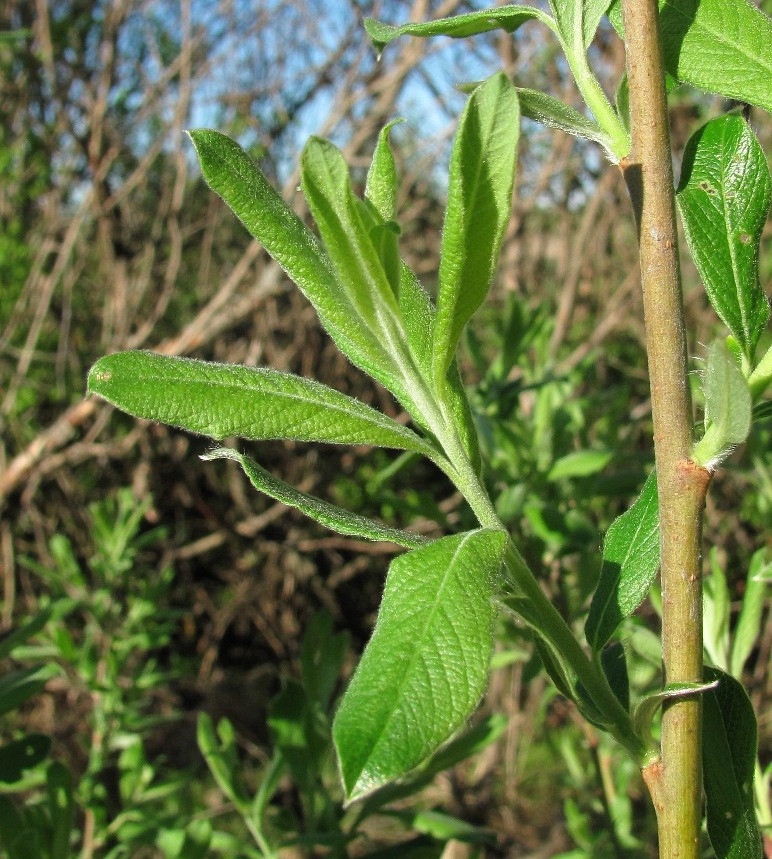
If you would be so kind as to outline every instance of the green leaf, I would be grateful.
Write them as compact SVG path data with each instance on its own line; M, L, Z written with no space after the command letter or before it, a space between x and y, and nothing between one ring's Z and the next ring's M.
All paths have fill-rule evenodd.
M407 335L409 346L417 364L425 378L431 378L433 354L433 332L436 310L428 294L410 269L403 264L398 300ZM455 358L447 371L445 395L452 417L453 424L459 434L465 450L475 470L479 473L482 463L477 432L467 396L458 369Z
M13 652L14 648L23 643L33 636L43 628L50 618L52 613L52 609L47 609L38 613L30 620L22 626L16 629L12 629L7 632L0 635L0 659L5 659Z
M509 724L505 716L498 714L493 714L483 719L471 728L441 747L438 751L409 775L398 782L387 784L369 795L364 801L360 809L360 819L366 819L378 809L407 797L413 797L434 779L436 775L475 755L494 742L503 734Z
M541 123L549 127L556 128L568 134L592 140L610 150L611 144L609 137L594 120L588 119L573 108L545 93L529 89L517 87L517 93L522 116Z
M687 241L713 307L741 345L748 360L752 365L755 348L769 316L769 304L759 282L758 265L759 243L772 197L772 183L764 153L749 126L740 115L727 115L710 121L692 136L685 151L677 198Z
M703 380L705 400L705 435L694 447L693 458L699 464L712 469L729 455L735 447L745 440L750 430L752 413L752 402L748 384L740 369L722 341L714 341L709 350Z
M630 711L630 697L629 680L624 648L621 642L613 641L601 650L601 667L615 696L625 710Z
M305 145L301 157L301 186L340 283L344 286L352 303L373 332L381 331L387 339L391 333L389 329L397 310L396 300L360 213L360 208L351 188L348 168L339 150L331 142L312 136Z
M350 644L350 634L346 631L334 633L332 619L326 611L315 612L306 625L301 643L300 658L300 672L303 686L311 699L318 703L321 708L326 711L341 671L342 665Z
M197 730L197 744L217 784L228 799L244 814L248 808L249 799L239 779L239 764L235 741L235 733L229 720L224 718L219 721L216 730L209 714L202 712L198 715Z
M746 0L660 0L660 19L665 67L675 77L697 88L772 110L772 21Z
M772 380L772 345L750 375L748 383L752 398L755 400L762 396Z
M772 20L746 0L659 0L663 55L666 72L678 80L703 90L772 110L772 88L768 85L772 72ZM618 33L623 36L622 19L619 0L615 0L607 14Z
M646 696L638 702L634 709L632 718L634 731L638 736L643 737L650 735L653 718L660 706L667 701L708 693L717 686L716 680L706 678L705 683L692 682L672 683L667 685L662 689Z
M476 826L453 816L434 810L423 810L407 809L399 812L398 816L407 827L417 832L425 834L444 842L452 840L468 843L495 842L497 834L492 830Z
M46 778L46 790L51 817L51 828L50 855L51 859L71 859L70 838L75 820L75 801L73 791L73 777L69 770L61 762L54 761L47 767Z
M551 18L539 9L526 6L507 5L503 7L477 11L448 18L443 18L423 23L409 23L396 27L368 18L364 19L365 30L379 54L387 43L402 35L425 37L443 35L455 38L462 38L497 29L502 29L510 33L515 32L521 25L530 20L538 20L554 30L555 26Z
M450 164L448 199L442 236L437 305L433 340L435 384L442 390L446 373L453 359L458 339L465 324L484 299L495 271L500 244L510 213L517 149L519 113L516 91L505 75L496 73L475 90L465 106L453 144Z
M384 222L395 221L396 217L397 171L393 153L389 144L388 136L391 129L405 120L395 119L388 123L379 134L372 160L367 175L365 190L365 199L371 203Z
M289 680L271 701L268 710L267 723L271 733L274 746L278 749L290 770L294 783L302 792L312 788L316 777L318 762L326 748L329 735L325 736L324 728L315 717L318 713L311 706L305 691L297 681Z
M347 800L353 800L406 773L418 765L462 725L477 704L486 682L487 667L493 640L494 605L492 600L506 535L500 531L482 530L446 537L395 559L391 564L375 630L340 705L332 729Z
M51 738L41 734L30 734L18 739L7 743L0 748L0 782L11 783L18 781L26 771L35 767L48 755L51 745Z
M609 4L607 0L550 0L550 6L564 40L576 52L584 52L592 41L601 19Z
M39 693L43 688L46 682L55 671L54 666L35 666L35 667L20 669L9 672L0 677L0 716L14 710L27 699Z
M762 859L762 843L754 810L753 781L757 750L757 731L756 720L752 705L743 687L737 680L715 668L706 667L704 673L705 681L718 681L717 688L705 694L703 701L703 764L708 836L718 859Z
M655 578L659 563L659 540L656 475L653 471L647 479L639 497L629 509L612 523L606 535L603 550L603 559L599 582L593 597L585 627L586 638L594 652L600 652L621 621L631 615L645 598Z
M740 613L732 638L729 666L730 673L736 677L740 677L745 663L759 639L761 628L761 620L765 603L766 584L764 572L772 571L772 561L767 560L767 550L763 548L755 552L750 561Z
M388 541L410 548L425 545L428 539L402 530L390 528L367 518L338 507L313 496L301 492L268 472L253 460L230 448L218 448L200 457L206 461L216 459L230 459L239 463L249 480L257 490L286 505L299 510L332 530L345 535L380 541Z
M219 440L233 436L254 440L285 439L351 444L368 444L419 451L427 455L432 448L413 432L361 402L314 381L269 369L205 362L147 352L122 352L103 357L91 368L87 390L137 417L163 422Z
M206 130L188 132L197 152L203 175L209 186L221 196L237 217L295 283L314 306L324 327L342 352L356 365L386 386L403 402L410 400L400 379L400 373L381 338L373 334L351 299L349 290L339 283L329 258L317 239L305 226L268 182L246 153L233 141L218 132Z
M547 475L547 480L554 481L563 479L590 476L602 471L613 457L613 451L607 451L581 450L570 453L555 461Z

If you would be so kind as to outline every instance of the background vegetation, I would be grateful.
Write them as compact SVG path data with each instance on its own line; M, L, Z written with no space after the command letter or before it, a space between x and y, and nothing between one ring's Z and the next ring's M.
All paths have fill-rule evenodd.
M333 538L300 515L255 494L234 463L199 463L205 442L166 427L139 424L82 395L89 365L108 350L139 348L270 367L319 379L399 416L388 395L348 365L322 332L310 307L204 185L182 130L206 124L236 137L293 200L297 151L309 132L333 137L363 177L378 131L393 116L407 119L392 132L401 165L405 260L430 284L436 268L448 139L463 98L451 84L481 78L500 65L522 85L548 89L579 108L572 85L538 28L456 44L404 39L380 66L360 25L363 13L398 21L453 14L484 4L454 2L372 3L314 0L10 1L0 12L0 550L3 631L40 617L39 629L4 662L4 672L38 664L40 691L2 719L4 740L32 731L54 740L49 756L73 776L77 856L194 856L160 837L196 820L213 819L224 833L243 834L232 800L212 779L195 744L197 713L231 719L247 782L255 780L278 737L267 729L268 703L300 668L302 635L323 611L352 638L341 650L345 676L369 634L392 547ZM648 394L633 223L621 177L590 145L524 123L517 196L491 304L468 336L464 372L486 440L497 506L569 616L581 621L598 569L592 560L606 527L636 493L651 462ZM504 731L480 756L433 779L418 805L448 812L493 833L489 856L649 856L653 827L637 771L580 720L540 673L526 634L513 626L495 659L486 709L505 716ZM403 455L288 443L263 444L260 459L295 486L398 524L412 523L427 533L472 526L471 518L440 473ZM711 590L739 600L753 554L768 544L772 504L770 423L751 438L741 463L731 463L716 478L706 522ZM767 610L764 631L742 675L760 720L761 762L769 761L772 627ZM731 106L686 91L673 102L671 122L677 156L697 123ZM715 325L692 268L687 267L686 297L695 372ZM627 630L652 657L632 666L633 682L646 687L658 666L656 613L649 607ZM621 43L603 27L594 46L611 90L623 66ZM370 846L397 843L416 822L396 816L373 825ZM0 787L16 804L41 796L44 770L31 768L24 781ZM270 805L277 819L299 814L297 785L283 779ZM768 118L753 116L763 143L771 142ZM762 260L762 283L769 283L769 260Z

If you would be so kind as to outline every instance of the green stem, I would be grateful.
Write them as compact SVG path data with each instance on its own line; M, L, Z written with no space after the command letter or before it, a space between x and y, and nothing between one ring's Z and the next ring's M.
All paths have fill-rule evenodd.
M701 521L709 473L691 461L692 417L688 383L686 343L678 251L673 176L657 4L656 0L622 0L629 86L632 146L630 156L621 162L638 223L641 276L651 392L659 504L664 683L699 682L702 678ZM701 797L701 703L699 695L667 703L663 709L661 760L647 765L644 775L657 811L661 859L696 859L700 855Z
M600 714L609 731L630 753L637 762L642 763L647 755L647 746L634 730L629 714L614 695L601 668L585 653L571 629L544 592L511 539L505 549L504 564L511 581L528 601L540 624L539 632L555 649L570 667Z
M630 146L630 139L624 126L609 102L603 90L589 67L584 51L572 51L568 46L564 45L564 50L570 67L578 88L585 102L590 109L598 124L609 137L611 152L620 159L628 153Z
M537 634L544 638L569 666L598 711L609 730L639 763L643 763L648 751L646 745L634 730L629 714L620 703L611 689L601 667L586 654L571 629L544 592L511 538L507 542L503 561L509 582L517 589L518 595L528 600L529 610L538 620ZM506 530L497 515L486 490L468 459L455 432L448 432L442 440L445 451L455 470L455 475L450 475L470 504L481 525L499 530Z

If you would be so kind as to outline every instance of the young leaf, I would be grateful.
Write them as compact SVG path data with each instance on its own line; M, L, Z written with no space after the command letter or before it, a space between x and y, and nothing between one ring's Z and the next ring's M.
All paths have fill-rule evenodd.
M705 694L703 701L703 762L707 825L710 841L718 859L762 859L762 843L754 810L753 781L757 749L757 731L756 720L752 705L742 685L736 680L718 669L707 667L704 672L705 681L718 681L718 687Z
M493 637L494 608L492 599L506 535L500 531L480 530L443 538L392 561L375 630L337 712L333 727L333 736L347 798L351 800L368 793L414 768L460 727L475 707L484 688Z
M134 416L166 423L219 440L233 436L252 440L288 439L349 444L370 444L429 453L431 447L413 432L361 402L314 381L269 369L206 362L148 352L131 351L111 354L100 359L89 372L88 390Z
M752 365L755 348L769 316L769 304L759 282L758 265L759 243L772 197L772 182L764 153L749 126L740 115L725 115L707 123L692 136L685 151L677 198L687 241L711 302L718 314L742 346L748 360Z
M495 270L501 238L509 217L515 171L519 115L516 91L503 73L497 73L476 89L467 102L453 144L450 165L448 199L442 237L438 293L433 342L434 380L440 389L444 388L444 379L454 355L458 338L465 324L484 299Z
M539 9L526 6L507 5L503 7L477 11L448 18L443 18L423 23L409 23L396 27L368 18L364 20L365 29L376 50L380 53L385 45L401 35L411 35L421 37L427 37L439 35L461 38L498 29L513 33L524 23L530 20L538 20L554 30L555 25L552 19Z
M521 115L549 127L556 128L568 134L596 141L609 151L611 146L609 137L594 120L588 119L573 108L545 93L525 88L518 87L517 92Z
M388 123L379 134L376 146L367 176L365 190L365 199L372 204L384 222L396 221L396 211L397 171L393 153L389 144L388 137L390 131L395 125L405 121L401 119L395 119Z
M752 411L752 403L748 384L740 369L722 341L716 341L710 347L704 372L705 418L706 431L703 437L694 447L693 458L699 464L712 469L727 457L735 447L745 440L750 430Z
M383 384L403 402L410 401L392 356L384 345L382 338L374 335L351 300L350 294L337 280L330 260L318 241L271 186L249 157L234 141L216 131L197 130L188 132L196 149L203 175L209 186L220 195L250 233L266 250L296 284L314 306L321 322L341 351L355 364Z
M632 614L646 596L656 575L659 563L659 540L656 475L653 471L647 479L639 497L630 508L612 523L604 541L602 566L598 585L594 594L585 626L586 638L594 652L600 652L621 621Z
M417 365L425 378L431 378L432 368L432 333L436 311L431 299L412 271L403 262L398 298L401 315L404 323L408 344ZM479 472L482 464L477 431L455 358L446 375L446 388L445 393L455 427L458 432L467 455L475 470Z
M200 457L205 460L222 459L230 459L239 463L252 484L257 490L266 494L285 505L295 508L334 531L342 534L371 540L392 542L409 548L426 545L427 538L401 530L390 528L358 514L352 513L313 496L301 492L280 479L272 475L251 459L230 448L218 448Z
M339 150L328 141L312 136L304 147L301 157L301 186L340 283L344 286L353 304L373 332L381 331L384 338L389 332L383 330L397 310L396 300L362 218L350 184L348 168Z
M770 346L749 377L748 383L752 398L756 400L761 397L772 380L772 346Z
M663 57L666 72L680 81L701 89L772 110L772 88L768 85L772 72L772 20L746 0L659 0ZM623 32L619 0L615 0L608 12L610 20L621 36Z

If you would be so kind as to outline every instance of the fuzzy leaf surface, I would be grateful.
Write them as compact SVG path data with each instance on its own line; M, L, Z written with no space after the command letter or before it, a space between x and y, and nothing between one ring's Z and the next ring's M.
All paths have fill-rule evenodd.
M539 122L549 127L556 128L571 135L592 140L609 149L611 144L609 138L595 121L587 118L570 106L545 93L525 88L517 87L517 91L521 114L529 119Z
M429 453L430 447L414 433L369 406L317 382L266 368L251 368L238 365L213 363L140 351L130 351L102 357L89 372L88 390L136 417L162 422L219 440L232 436L253 440L284 439L350 444L368 444Z
M510 33L515 32L521 25L530 20L538 20L554 30L555 25L551 18L539 9L533 7L514 5L508 5L490 9L473 12L423 23L409 23L396 27L365 17L364 24L367 33L376 50L380 52L386 44L402 35L425 37L441 35L457 38L462 38L497 29L502 29Z
M442 235L437 304L433 341L435 382L441 385L454 356L458 338L465 324L484 299L495 271L500 244L510 213L516 162L519 116L516 91L506 76L498 72L478 87L467 101L454 139L450 161L448 198Z
M740 368L723 341L715 341L709 349L704 375L703 386L705 398L705 435L695 446L693 456L696 462L707 467L713 467L727 457L735 447L745 441L751 427L752 411L752 401L748 384Z
M253 236L297 285L315 308L322 324L342 352L354 363L397 395L404 394L397 369L391 356L381 340L371 332L346 290L338 281L328 255L316 237L306 227L274 189L244 150L226 136L216 131L197 130L188 132L196 149L204 180L220 196Z
M772 20L746 0L659 0L663 56L666 72L676 79L700 89L772 110L772 88L768 85L772 72ZM618 34L623 35L622 17L619 0L615 0L607 13Z
M303 191L340 283L344 285L354 305L371 330L376 331L387 314L396 312L396 301L368 232L351 188L348 168L339 150L331 142L312 136L304 147L301 158L301 182Z
M347 799L353 800L412 770L461 727L474 708L484 689L493 637L494 607L493 596L506 535L500 531L480 530L446 537L395 559L390 566L376 627L337 712L333 726L333 736Z
M371 163L367 175L365 190L365 198L374 206L382 220L386 222L396 220L397 171L394 156L389 143L388 136L391 128L404 120L396 119L388 123L379 134Z
M591 43L603 15L608 7L608 0L550 0L550 5L566 45L572 46L574 51L584 51Z
M387 527L375 521L351 512L311 495L301 492L268 472L252 459L230 448L218 448L200 457L207 461L217 459L229 459L238 462L255 489L288 506L295 508L334 531L345 535L377 541L387 541L410 548L426 545L427 538L401 530Z
M748 381L751 394L754 399L758 399L765 391L772 380L772 347L771 345L754 369Z
M703 762L707 825L710 841L718 859L762 859L762 842L754 810L753 781L757 750L757 726L753 707L743 686L734 678L716 668L706 667L704 675L706 681L718 681L718 687L705 693L703 700Z
M741 345L748 360L752 362L755 349L769 316L769 303L759 282L758 261L760 240L772 196L772 182L764 153L748 123L740 115L725 115L707 123L692 136L685 151L677 199L687 241L713 307Z
M602 566L598 585L594 594L585 626L586 638L594 652L600 652L621 621L631 615L645 598L654 580L659 564L659 540L656 474L652 472L647 479L640 495L629 509L615 520L609 528L604 541Z

